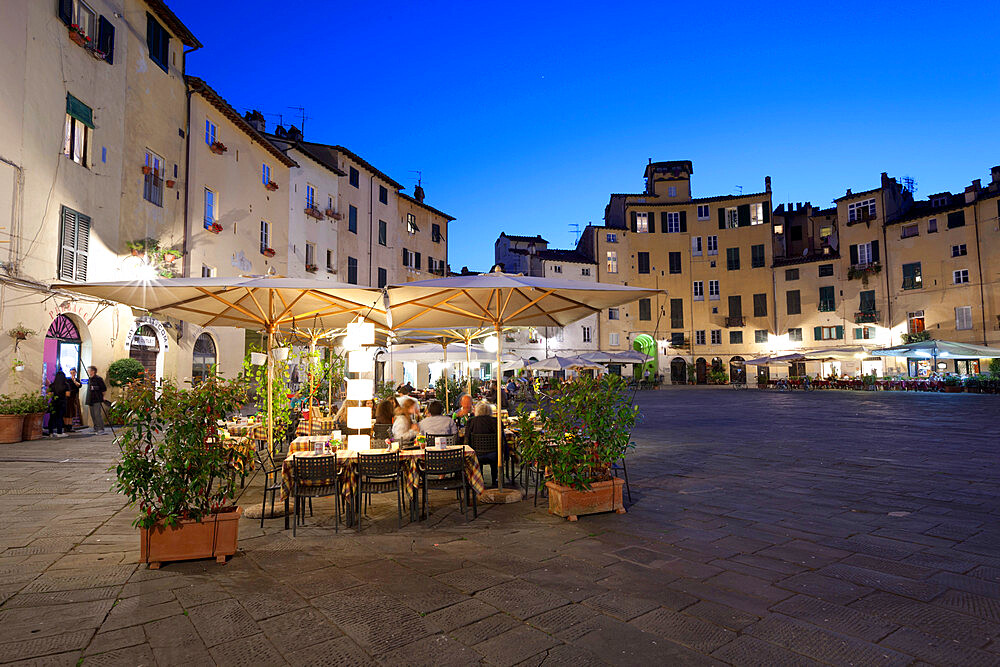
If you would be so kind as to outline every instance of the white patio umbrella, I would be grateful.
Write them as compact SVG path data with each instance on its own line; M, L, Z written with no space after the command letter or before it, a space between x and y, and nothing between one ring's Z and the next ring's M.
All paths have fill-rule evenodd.
M578 357L563 357L558 355L528 364L524 368L535 371L541 370L546 371L581 370L585 369L606 370L601 364Z
M441 338L440 342L430 343L408 347L394 345L391 352L394 358L398 360L425 362L442 362L447 364L449 356L457 358L464 354L468 365L473 361L492 361L493 355L478 345L470 345L454 342L448 343L446 338ZM519 359L514 355L505 354L501 359L505 361L512 361ZM448 385L446 381L445 386L447 407L450 398L448 392Z
M888 356L923 359L932 359L936 370L938 358L944 358L959 359L963 358L982 359L1000 358L1000 348L996 348L966 343L934 340L933 339L881 349L869 351L870 356L884 357Z
M374 323L377 328L385 328L387 320L382 290L324 281L263 276L219 278L165 278L153 280L59 284L54 287L124 304L160 315L189 322L201 326L227 326L264 331L267 335L268 347L267 431L269 449L273 449L273 399L271 389L273 378L273 336L283 329L293 329L298 322L320 329L344 328L350 322L361 320Z
M515 275L496 271L488 274L458 276L407 283L389 287L387 298L391 324L395 328L428 328L469 327L494 328L496 345L496 368L501 369L502 328L512 326L564 326L605 309L659 294L663 291L626 286ZM497 384L497 442L498 462L502 460L501 384L498 371ZM497 484L502 490L502 477Z

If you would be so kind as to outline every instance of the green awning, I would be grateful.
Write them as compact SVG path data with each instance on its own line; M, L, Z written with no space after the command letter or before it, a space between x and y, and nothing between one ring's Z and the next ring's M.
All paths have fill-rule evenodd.
M92 109L71 94L67 93L66 111L68 115L78 120L91 129L95 129L93 122L93 113Z

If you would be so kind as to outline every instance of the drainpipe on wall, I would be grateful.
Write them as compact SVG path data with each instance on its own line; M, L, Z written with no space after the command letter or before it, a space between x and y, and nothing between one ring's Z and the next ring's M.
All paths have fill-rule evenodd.
M191 98L192 92L185 79L186 99L185 124L184 130L185 134L184 181L184 200L182 245L183 265L183 273L184 277L190 277L191 265L189 254L189 192L190 144L190 128ZM182 77L186 75L186 57L201 47L196 46L188 50L182 50Z
M369 267L368 286L372 286L373 242L373 206L374 208L373 197L374 192L373 187L374 175L373 173L370 177L369 210L369 252L368 250Z
M886 225L888 220L886 213L885 206L884 187L880 189L880 204L883 216L882 233L883 241L884 269L886 292L886 314L889 325L889 346L893 346L892 333L892 296L890 288L890 264L888 254L889 247L887 241Z
M984 284L981 257L981 253L980 238L978 220L978 206L977 208L978 190L972 206L976 239L977 265L978 266L980 289L982 322L983 326L983 346L988 345L988 337L984 290Z

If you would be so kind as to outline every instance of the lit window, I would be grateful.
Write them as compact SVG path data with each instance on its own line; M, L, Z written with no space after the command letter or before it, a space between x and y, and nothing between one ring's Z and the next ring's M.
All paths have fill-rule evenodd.
M875 198L871 198L864 201L849 204L848 209L848 221L864 221L876 218L876 202Z
M762 203L753 203L749 205L750 211L750 223L752 226L756 225L763 224L764 220Z
M649 214L645 212L641 213L636 213L636 232L641 233L649 233Z
M726 224L727 228L731 229L738 228L739 224L738 217L738 210L736 207L726 208Z
M913 334L920 333L925 330L924 310L918 310L918 311L908 312L907 317L907 323L908 333Z
M820 237L823 239L830 237L833 233L833 225L820 226Z
M606 257L607 263L607 273L617 273L617 251L607 251Z

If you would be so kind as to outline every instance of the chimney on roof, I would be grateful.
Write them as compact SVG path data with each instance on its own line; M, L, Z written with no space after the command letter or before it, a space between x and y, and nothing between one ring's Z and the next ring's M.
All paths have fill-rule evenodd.
M771 177L769 176L765 176L765 192L767 193L771 193Z
M844 196L849 196L853 194L851 188L847 188L846 191L846 195Z
M418 202L423 203L425 198L425 193L422 187L419 182L414 189L414 197Z
M244 119L256 130L263 133L265 131L266 123L264 116L259 110L253 110L245 113Z
M283 138L287 136L287 133L284 127L280 125L276 125L274 132L275 136Z
M292 140L298 141L302 139L302 132L296 127L293 125L288 127L287 133L287 137Z
M981 181L977 179L973 180L971 185L965 188L965 202L968 203L974 202L978 193L981 188Z
M996 184L1000 183L1000 165L991 168L991 184Z

